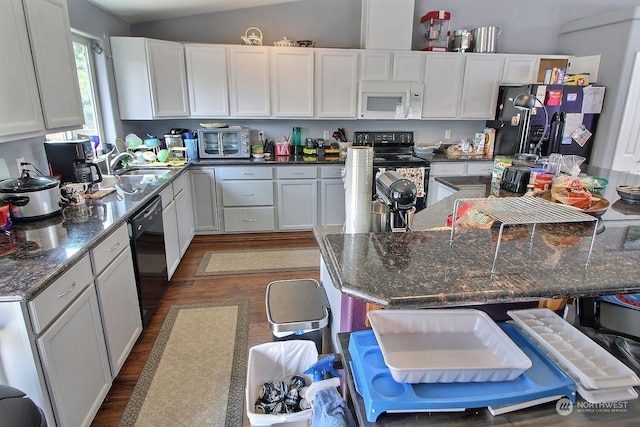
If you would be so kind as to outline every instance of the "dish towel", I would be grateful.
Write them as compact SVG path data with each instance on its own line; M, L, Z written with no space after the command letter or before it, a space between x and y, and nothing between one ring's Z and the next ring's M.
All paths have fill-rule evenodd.
M398 167L395 171L405 178L410 180L416 185L417 191L417 197L424 197L425 195L424 183L425 171L425 167L411 168L402 168Z
M335 388L320 389L315 395L313 414L312 427L356 427L357 425L343 398L340 396Z

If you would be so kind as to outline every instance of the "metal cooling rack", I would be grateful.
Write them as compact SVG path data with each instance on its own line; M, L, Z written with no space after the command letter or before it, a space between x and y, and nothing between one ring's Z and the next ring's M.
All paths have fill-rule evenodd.
M489 198L457 199L454 203L452 220L451 239L452 244L455 235L458 209L463 205L469 203L475 210L492 218L500 223L499 233L496 245L496 249L491 274L495 273L496 267L504 226L519 225L533 225L531 236L532 243L536 224L588 222L594 222L594 229L586 263L588 264L593 247L597 230L597 217L587 214L576 208L559 203L552 202L538 197L508 197L506 198Z

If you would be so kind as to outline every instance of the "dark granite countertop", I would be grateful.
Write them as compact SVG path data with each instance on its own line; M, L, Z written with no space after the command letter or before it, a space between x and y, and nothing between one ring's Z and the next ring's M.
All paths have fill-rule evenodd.
M459 198L482 198L485 193L481 188L465 189L416 214L412 233L396 233L344 234L339 227L315 227L314 232L330 276L335 286L345 294L391 308L415 308L433 306L520 301L548 298L578 297L640 292L640 207L620 201L615 190L617 185L640 183L640 176L587 167L584 172L610 179L604 195L612 204L602 217L604 230L593 238L594 222L569 225L565 224L514 227L505 234L510 240L503 239L493 273L492 269L496 250L497 229L457 232L452 242L450 230L428 230L445 225L446 217L452 212L453 202Z
M176 168L153 183L138 187L134 195L131 187L124 185L112 193L100 199L89 200L87 204L91 210L91 215L87 221L76 223L64 219L61 212L47 219L35 221L14 223L14 227L10 236L0 235L0 301L28 301L40 293L54 280L66 271L119 226L154 196L158 194L176 177L184 172L186 168Z

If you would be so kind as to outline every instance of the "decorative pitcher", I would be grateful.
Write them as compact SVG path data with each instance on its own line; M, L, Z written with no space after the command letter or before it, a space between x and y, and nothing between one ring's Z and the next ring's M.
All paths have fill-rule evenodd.
M244 45L262 46L263 35L260 29L253 27L249 27L241 37L242 43Z

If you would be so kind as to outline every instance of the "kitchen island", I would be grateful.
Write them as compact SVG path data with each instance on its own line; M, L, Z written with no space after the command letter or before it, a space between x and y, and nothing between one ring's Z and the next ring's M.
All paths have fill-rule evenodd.
M584 170L589 174L607 178L610 182L603 195L612 204L601 218L604 230L593 236L595 223L557 224L540 224L534 231L530 226L518 236L505 233L495 260L497 229L461 230L451 240L451 231L442 227L453 210L455 199L482 198L488 194L488 188L484 192L475 187L464 189L416 214L412 231L408 233L379 233L345 234L340 227L315 227L314 233L321 251L321 279L331 302L334 315L331 331L336 345L335 334L361 329L365 324L365 305L370 303L393 309L478 305L536 301L541 299L587 297L640 291L640 280L637 275L640 265L640 207L622 202L616 192L616 185L640 183L640 177L618 172L592 168Z

